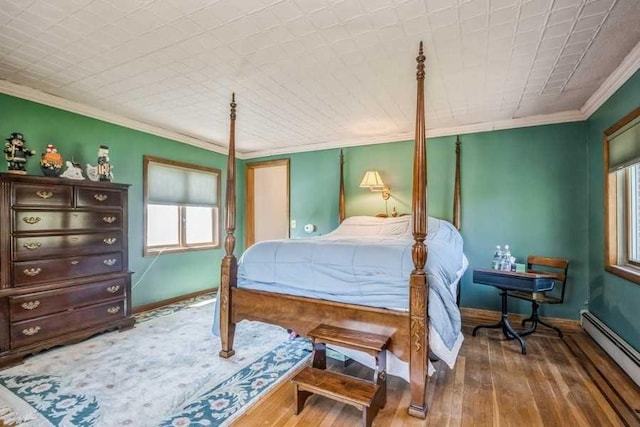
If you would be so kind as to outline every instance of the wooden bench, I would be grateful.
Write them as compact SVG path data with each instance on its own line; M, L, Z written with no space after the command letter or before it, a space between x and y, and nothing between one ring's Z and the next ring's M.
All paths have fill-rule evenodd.
M386 403L386 356L385 352L391 340L390 336L375 334L328 325L321 324L307 334L313 339L313 347L312 366L307 366L292 379L294 386L294 413L299 414L304 407L306 401L312 394L317 394L351 405L362 411L363 426L370 427L380 408L384 407ZM361 351L371 355L375 358L376 362L372 380L367 380L329 371L326 370L326 344L332 344Z

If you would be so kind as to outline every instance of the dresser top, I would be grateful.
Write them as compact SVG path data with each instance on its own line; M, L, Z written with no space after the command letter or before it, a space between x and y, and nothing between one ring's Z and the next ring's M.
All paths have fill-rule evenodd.
M23 175L7 173L0 173L0 182L14 182L27 183L41 185L72 185L86 187L106 188L117 189L126 189L131 185L129 184L116 183L110 182L92 181L87 179L81 180L75 180L64 178L49 177L32 175Z

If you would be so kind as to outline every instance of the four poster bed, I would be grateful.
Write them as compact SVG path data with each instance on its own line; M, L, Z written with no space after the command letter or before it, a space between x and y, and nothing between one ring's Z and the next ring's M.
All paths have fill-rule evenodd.
M226 195L226 221L225 256L222 260L218 315L221 346L220 356L226 358L234 356L233 343L236 323L245 319L266 322L294 330L303 336L321 323L392 336L389 351L400 360L407 363L411 397L409 414L423 419L427 414L426 392L428 362L430 347L430 316L426 313L433 308L429 303L430 286L434 287L432 268L426 271L429 250L434 243L428 236L448 236L457 241L459 234L454 228L427 216L427 178L424 97L425 58L421 42L417 62L417 101L413 171L412 216L405 218L391 218L375 225L381 230L394 229L384 240L384 250L393 251L398 240L412 239L404 250L409 260L409 286L407 290L406 280L401 284L405 303L404 309L382 308L375 303L363 306L360 301L363 294L351 299L339 298L333 301L307 293L291 295L259 287L252 289L238 286L238 263L234 254L235 242L236 201L235 178L235 129L236 111L235 96L232 100ZM339 229L348 239L352 237L347 230L357 234L363 221L350 219L344 222L344 186L341 157L339 211L341 225ZM460 149L459 141L456 145L456 166L454 196L453 223L456 229L460 228ZM358 241L358 250L372 255L374 249ZM340 233L333 232L324 241L341 238ZM435 252L434 260L448 258ZM458 270L458 280L466 265ZM243 264L240 273L249 268ZM392 259L394 252L386 252ZM294 238L290 244L298 244ZM304 255L300 266L305 264ZM298 272L298 277L306 275ZM365 226L370 225L363 219ZM297 250L289 252L305 252Z

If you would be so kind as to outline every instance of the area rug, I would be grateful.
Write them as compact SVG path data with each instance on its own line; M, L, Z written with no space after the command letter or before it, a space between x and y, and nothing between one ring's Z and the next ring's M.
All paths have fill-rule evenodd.
M36 427L45 426L188 426L222 426L228 424L279 382L287 378L310 354L310 343L301 339L290 340L286 331L278 327L257 322L243 321L237 325L234 348L237 354L229 359L218 358L219 339L211 335L212 305L202 301L191 305L182 305L143 314L133 330L105 333L77 344L60 347L26 359L24 364L0 372L0 421L10 425Z

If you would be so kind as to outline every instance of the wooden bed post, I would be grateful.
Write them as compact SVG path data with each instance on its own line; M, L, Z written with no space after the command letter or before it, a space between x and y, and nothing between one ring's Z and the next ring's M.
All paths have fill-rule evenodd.
M228 358L235 354L233 347L235 328L235 324L232 320L232 288L237 287L237 260L234 254L235 245L236 209L235 154L235 127L236 113L235 92L232 96L230 118L230 135L228 155L225 209L226 221L225 255L222 261L221 268L220 301L220 327L221 349L218 356Z
M344 156L342 148L340 151L340 164L339 171L340 169L339 194L339 224L343 222L345 218L345 204L344 181Z
M424 98L425 58L423 51L423 45L421 41L417 58L417 97L412 198L413 234L415 242L412 249L414 268L410 276L409 312L410 318L410 356L409 361L411 401L408 411L409 415L424 419L428 410L426 402L426 393L428 358L428 282L426 273L424 269L428 254L428 250L424 242L427 232L427 187L426 140Z
M457 230L461 230L461 196L460 169L461 159L460 161L461 147L460 138L458 134L457 138L455 151L456 155L455 174L454 192L453 211L453 224Z

